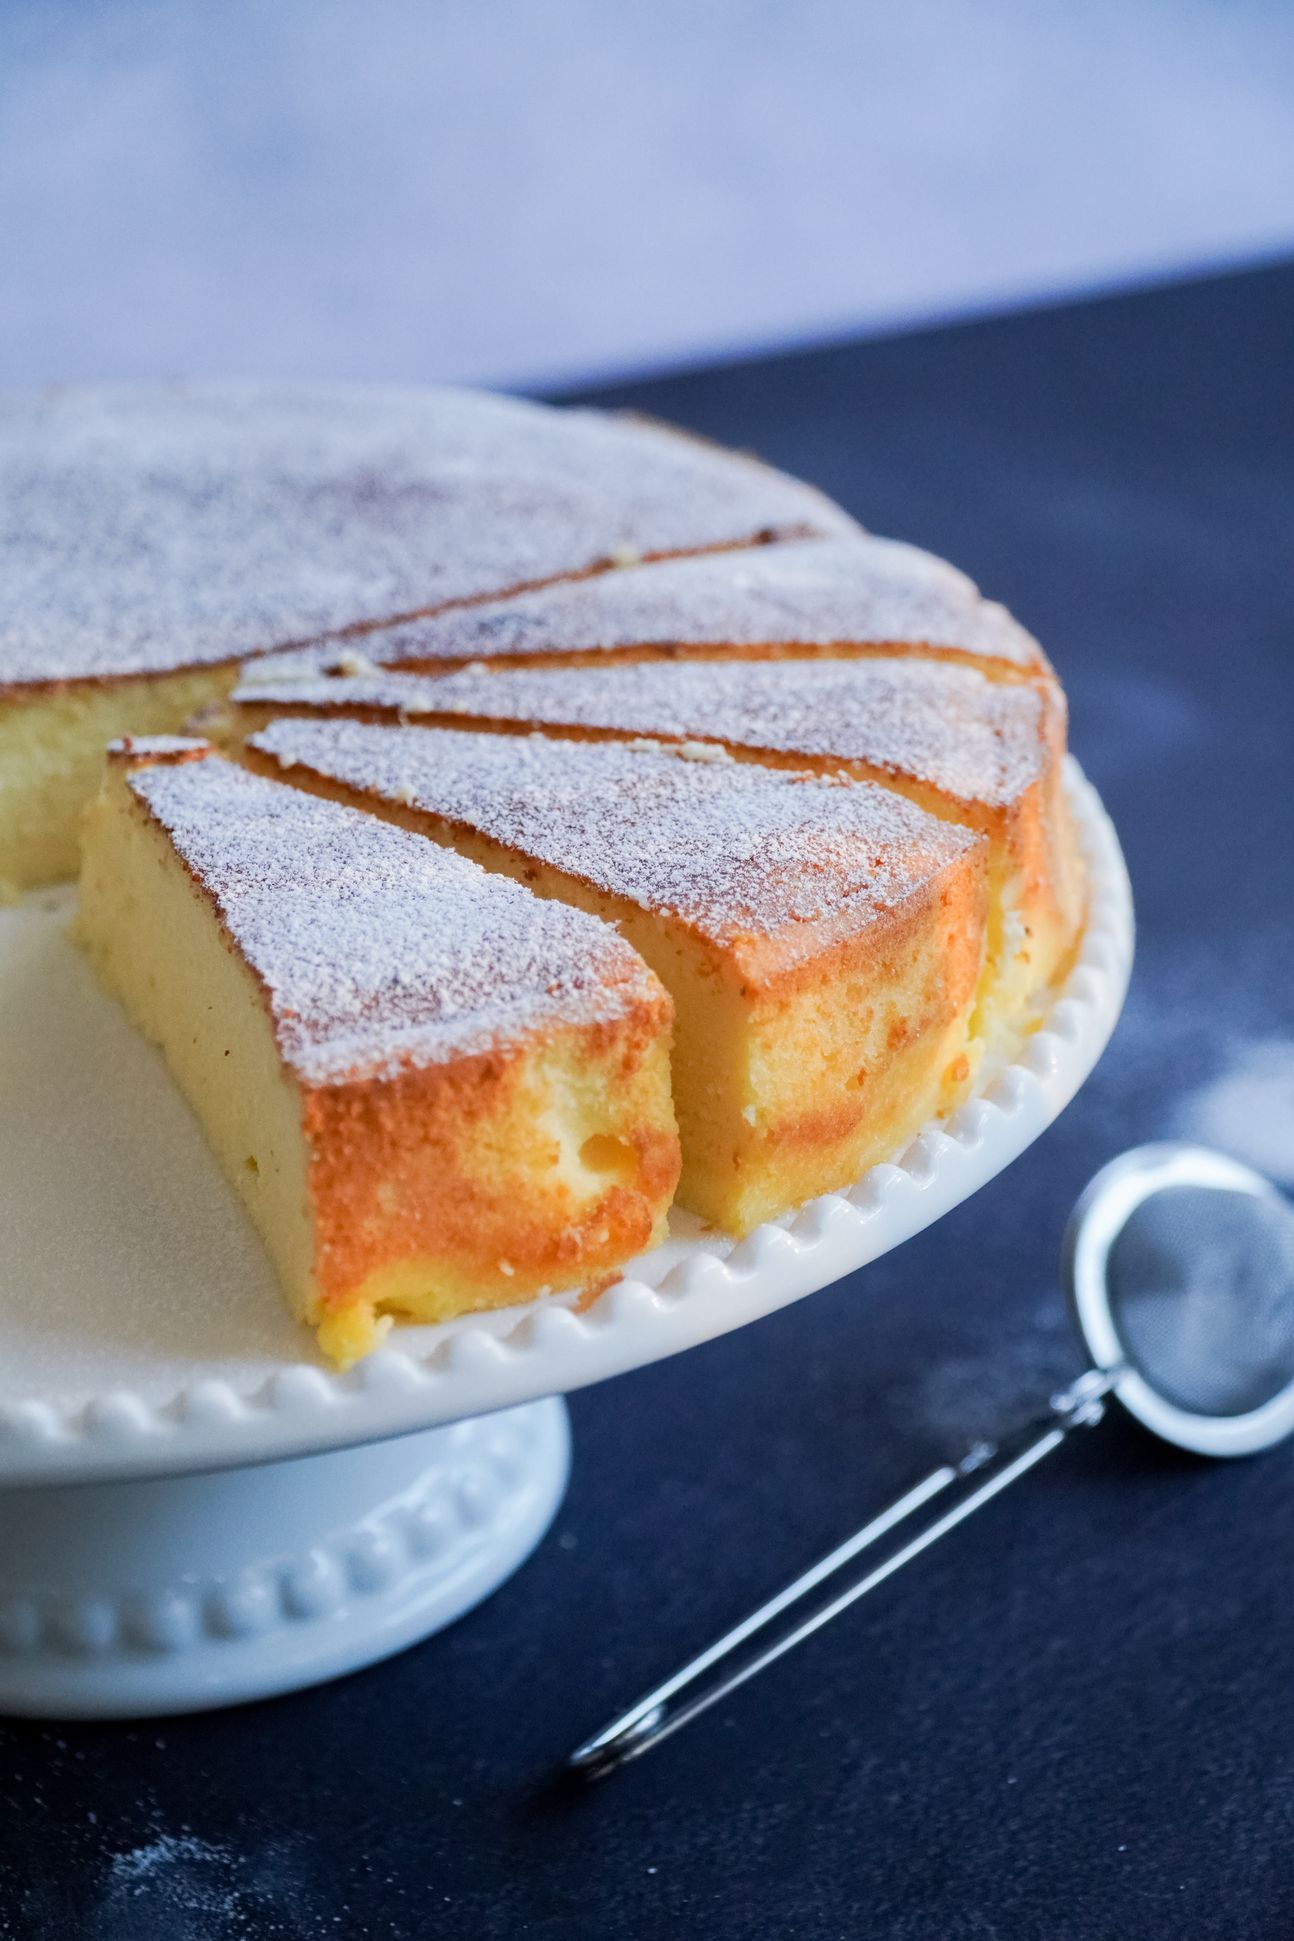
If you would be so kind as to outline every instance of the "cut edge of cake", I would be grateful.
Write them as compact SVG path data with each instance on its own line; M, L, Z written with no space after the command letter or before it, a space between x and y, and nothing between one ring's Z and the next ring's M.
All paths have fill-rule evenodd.
M668 659L731 660L910 657L974 666L996 681L1029 681L1052 673L1042 646L1000 603L987 599L961 570L918 547L855 528L849 531L772 534L767 545L699 548L666 556L625 554L618 571L565 575L515 594L466 603L368 632L364 639L346 643L320 637L283 658L284 671L331 672L360 656L370 663L432 674L482 662L496 667L577 666Z
M321 640L344 641L466 604L516 597L552 582L595 575L627 559L654 560L856 530L853 520L817 489L753 458L648 420L440 388L178 383L168 385L71 387L0 397L0 523L8 532L0 594L0 886L10 893L75 873L76 816L94 790L101 747L116 735L173 732L197 708L227 692L240 661Z
M343 1367L375 1348L394 1316L427 1322L568 1288L594 1293L662 1235L680 1164L667 1065L672 1005L658 982L618 935L575 912L561 911L369 816L336 809L226 762L202 741L165 737L118 743L87 818L78 935L101 978L145 1035L161 1046L223 1169L261 1233L295 1313L316 1329L322 1350Z
M729 763L723 773L673 752L548 739L505 744L499 738L339 723L320 738L311 723L281 722L248 741L243 758L255 769L417 832L537 891L614 922L669 990L675 1005L674 1101L684 1148L679 1203L725 1231L739 1234L822 1193L851 1184L867 1166L896 1152L927 1120L953 1110L969 1092L981 1054L970 1029L981 987L987 916L987 843L977 833L938 821L897 795L872 786ZM514 807L542 822L532 768L570 775L576 812L593 843L585 869L536 836L512 834L488 812L489 780L480 771L494 757L526 772L507 784ZM732 867L711 907L699 908L694 883L705 885L723 846ZM482 805L476 812L444 793L452 757ZM627 858L628 879L615 886L592 853L599 846ZM696 821L686 845L665 821L672 797ZM678 897L633 887L634 872L646 868L652 883L680 878ZM635 779L659 791L654 804L631 800ZM629 816L619 845L608 824L612 815ZM749 845L742 823L748 811L758 818ZM598 796L598 769L617 768Z
M1046 999L1071 963L1085 913L1084 874L1064 785L1066 711L1063 692L1053 678L1002 685L959 663L873 658L852 662L658 662L518 670L489 667L435 675L351 663L347 674L241 682L222 714L222 732L235 747L276 719L351 719L480 732L547 735L576 740L654 741L704 760L726 750L735 760L869 781L897 792L929 813L986 835L991 846L988 948L976 1030L999 1052L1037 1023Z

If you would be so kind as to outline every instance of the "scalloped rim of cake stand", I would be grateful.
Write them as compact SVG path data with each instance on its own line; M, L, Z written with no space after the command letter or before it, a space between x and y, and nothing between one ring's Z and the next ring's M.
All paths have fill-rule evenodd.
M747 1324L868 1264L941 1217L1006 1167L1056 1118L1094 1067L1116 1024L1130 975L1134 931L1131 892L1117 836L1097 794L1070 756L1064 778L1090 873L1090 911L1075 965L1022 1052L946 1122L929 1124L896 1162L876 1165L852 1189L823 1196L732 1244L711 1236L679 1237L631 1264L623 1279L582 1313L559 1298L467 1317L435 1327L400 1327L387 1345L343 1376L306 1364L286 1364L245 1391L194 1366L192 1378L161 1403L118 1387L65 1407L37 1396L0 1406L0 1487L176 1475L339 1449L434 1427L576 1389L675 1353Z

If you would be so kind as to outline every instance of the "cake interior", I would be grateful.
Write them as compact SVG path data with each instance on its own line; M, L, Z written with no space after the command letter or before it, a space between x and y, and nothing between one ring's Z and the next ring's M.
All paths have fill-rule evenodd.
M78 834L81 812L100 782L105 745L125 733L141 736L178 732L191 715L223 699L233 684L237 668L230 664L108 680L77 680L0 696L0 888L10 893L75 876L78 866Z
M86 812L77 935L102 981L120 1000L137 1029L162 1048L177 1086L198 1114L209 1142L264 1240L297 1317L311 1320L318 1299L313 1270L317 1241L310 1199L301 1088L281 1059L268 1011L256 980L223 936L213 909L178 860L165 834L128 793L123 774L112 770Z
M113 772L87 815L78 933L104 983L119 997L137 1028L162 1048L178 1087L200 1118L215 1155L260 1232L295 1314L317 1328L323 1352L345 1367L376 1347L394 1315L425 1323L571 1286L597 1289L627 1257L661 1239L678 1162L670 1109L667 1037L660 1018L635 1013L597 1028L557 1027L500 1050L376 1080L305 1086L283 1060L261 986L161 829Z
M523 880L540 895L569 901L615 923L669 990L675 1005L673 1093L683 1153L678 1203L724 1231L738 1235L809 1197L851 1183L914 1125L951 1107L968 1088L972 1067L963 1052L980 969L973 924L978 905L971 862L947 898L970 918L965 938L946 935L940 894L919 898L921 906L844 941L828 944L786 970L767 970L714 948L676 918L647 911L535 861L519 861L489 839L459 830L451 840L460 853Z

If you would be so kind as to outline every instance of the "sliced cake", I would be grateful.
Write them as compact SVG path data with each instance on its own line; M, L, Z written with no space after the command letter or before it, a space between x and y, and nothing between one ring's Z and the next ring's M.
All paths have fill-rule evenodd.
M853 529L831 538L789 542L760 549L672 559L618 571L375 631L361 642L308 644L294 660L304 670L356 665L356 652L374 662L436 672L479 661L506 666L607 657L621 659L818 657L904 654L979 664L999 679L1030 678L1048 667L1040 646L1001 606L983 598L971 579L944 561L913 546Z
M561 1288L598 1286L660 1236L680 1165L667 1070L671 1003L655 977L616 932L583 912L546 901L419 837L242 770L199 742L161 740L116 746L86 823L79 932L100 974L144 1033L157 1042L263 1237L296 1313L317 1328L322 1349L343 1366L369 1351L394 1316L433 1320Z
M775 536L853 530L853 523L819 493L751 460L643 421L452 390L209 385L57 390L0 399L0 879L22 886L74 872L77 813L96 785L103 746L112 735L176 729L194 709L226 692L241 658L645 557L760 543Z
M665 662L418 675L382 668L341 675L269 680L270 662L235 692L231 711L238 735L256 731L277 715L336 716L472 728L720 744L741 759L881 781L937 815L980 830L990 839L991 914L983 1022L986 1035L1003 1039L1026 1024L1030 1006L1061 972L1077 937L1083 909L1082 871L1062 783L1065 701L1055 681L996 683L973 667L932 661L871 658L859 661Z
M848 1183L966 1093L977 1052L970 1030L985 952L987 846L983 838L876 786L735 763L716 748L689 751L328 721L282 720L250 738L243 757L261 771L349 804L360 804L556 898L616 922L675 1000L674 1098L684 1150L680 1202L729 1231L740 1232L808 1197Z

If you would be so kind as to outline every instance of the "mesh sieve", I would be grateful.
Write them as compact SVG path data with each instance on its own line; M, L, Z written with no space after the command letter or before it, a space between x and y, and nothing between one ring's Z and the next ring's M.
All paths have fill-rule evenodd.
M1109 1310L1131 1365L1176 1407L1213 1417L1245 1414L1262 1407L1294 1381L1294 1212L1280 1197L1185 1185L1165 1187L1133 1210L1110 1247L1106 1267Z

